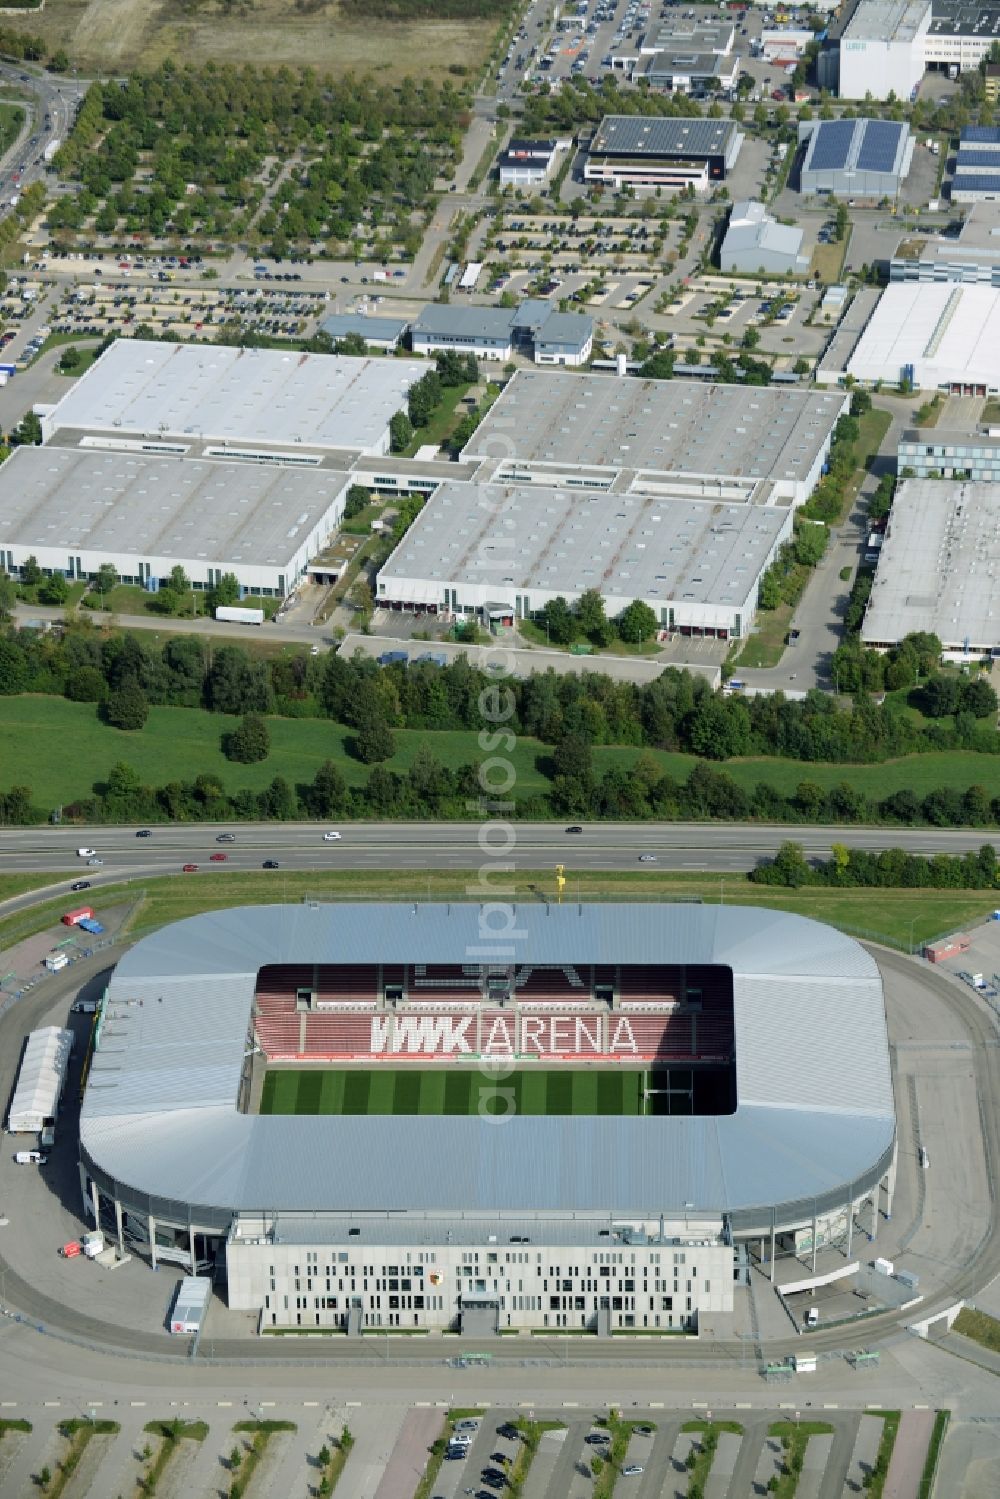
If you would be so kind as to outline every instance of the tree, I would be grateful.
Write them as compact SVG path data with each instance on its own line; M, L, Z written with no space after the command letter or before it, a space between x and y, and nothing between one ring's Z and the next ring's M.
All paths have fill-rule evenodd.
M71 344L63 350L58 363L59 371L65 373L72 373L82 362L82 356L79 350Z
M69 585L64 573L56 572L44 580L39 587L39 601L44 604L52 606L59 606L65 603L69 595Z
M124 731L136 731L143 727L148 717L149 706L144 691L133 681L128 681L125 685L109 694L103 705L104 720L110 725Z
M96 667L83 665L77 668L67 676L64 693L68 700L82 702L101 702L107 689L107 685L104 676Z
M963 711L970 713L977 718L987 718L996 714L998 703L997 694L990 684L982 677L976 677L964 683L961 696L961 706Z
M102 563L93 581L94 588L101 596L103 600L109 592L115 588L119 581L119 576L113 564L109 563Z
M653 637L656 633L659 626L655 612L642 600L634 600L618 616L616 622L618 633L623 641L639 644Z
M579 627L586 636L597 645L609 645L613 630L606 616L604 601L599 589L587 589L580 597L576 605L576 616Z
M241 592L239 581L234 573L223 573L218 581L206 592L206 603L209 613L214 614L219 607L231 607L239 603Z
M962 684L958 676L940 673L929 678L922 690L924 712L931 718L939 718L952 715L959 711L963 693Z
M29 445L39 445L42 441L42 431L40 419L34 412L28 412L9 435L9 442L11 446Z
M6 637L0 637L0 695L16 695L26 690L29 678L28 662L24 651L16 640Z
M17 597L17 588L13 580L5 573L0 573L0 622L8 622L12 616Z
M565 598L560 595L548 601L541 612L542 623L547 627L547 638L550 643L557 645L569 645L576 635L576 622L571 609Z
M361 485L355 484L348 489L345 505L344 519L349 520L353 519L364 511L372 501L369 491Z
M24 584L30 587L37 586L42 580L44 575L36 557L32 553L21 566L21 577Z
M189 593L191 589L190 579L182 565L178 564L171 569L167 585L172 592L179 595L183 595Z
M244 716L236 728L223 736L223 752L230 761L246 764L258 763L266 759L270 751L270 739L268 727L263 717L258 714L251 713Z
M407 413L399 410L391 419L389 424L391 451L395 453L403 452L412 442L414 434L413 426Z
M374 764L391 758L395 751L395 740L384 704L373 692L366 695L355 711L356 730L353 743L353 751L357 758L366 764Z

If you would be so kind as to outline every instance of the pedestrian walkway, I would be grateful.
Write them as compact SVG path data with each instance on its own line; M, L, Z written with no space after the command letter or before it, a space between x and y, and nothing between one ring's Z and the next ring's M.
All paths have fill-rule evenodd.
M436 1408L422 1408L407 1412L397 1432L395 1441L383 1462L384 1470L375 1492L375 1499L410 1499L426 1467L430 1447L443 1430L443 1412ZM359 1499L364 1499L355 1488L349 1487L346 1491ZM387 1433L383 1439L383 1450L392 1442Z
M935 1420L934 1411L903 1411L883 1492L883 1499L917 1499L921 1479Z

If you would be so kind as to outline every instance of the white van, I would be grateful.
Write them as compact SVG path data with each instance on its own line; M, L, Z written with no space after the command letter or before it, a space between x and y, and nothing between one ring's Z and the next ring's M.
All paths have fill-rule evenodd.
M819 1322L819 1310L815 1307L811 1307L806 1310L804 1321L804 1326L811 1328L817 1326Z
M97 854L95 848L83 847L77 848L77 856L83 858L88 858L93 857Z
M37 1150L15 1152L14 1159L17 1164L28 1164L45 1165L47 1161L47 1157Z

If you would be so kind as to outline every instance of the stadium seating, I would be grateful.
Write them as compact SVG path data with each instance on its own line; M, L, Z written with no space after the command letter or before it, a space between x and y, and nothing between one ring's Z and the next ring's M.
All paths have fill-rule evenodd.
M303 1055L315 1057L367 1057L371 1055L372 1021L370 1015L352 1015L341 1013L331 1013L321 1014L313 1012L306 1017L306 1043Z

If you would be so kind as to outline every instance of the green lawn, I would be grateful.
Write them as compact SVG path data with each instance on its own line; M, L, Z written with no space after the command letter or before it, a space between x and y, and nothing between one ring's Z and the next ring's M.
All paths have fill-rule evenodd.
M352 730L324 719L269 719L272 750L267 760L249 767L226 761L221 750L221 736L235 725L235 718L196 709L153 707L144 730L128 734L100 723L95 706L39 694L5 698L0 719L0 761L3 785L29 784L35 803L48 808L87 795L119 759L131 765L146 784L160 785L175 779L191 780L203 773L217 773L227 791L265 788L278 773L293 783L310 782L324 759L335 760L350 785L364 784L369 770L347 753ZM803 780L827 789L845 780L863 794L881 798L906 787L920 796L940 786L982 785L990 796L1000 796L1000 756L954 751L910 756L877 765L834 765L764 758L730 761L718 767L748 791L762 781L787 795ZM405 772L421 747L430 749L446 766L453 767L482 758L475 731L397 730L395 754L387 766ZM593 758L598 775L615 765L629 771L642 754L653 757L664 772L684 780L698 762L695 756L623 746L597 746ZM546 791L549 783L541 768L552 751L537 740L521 737L511 756L516 776L514 796L536 796ZM71 758L64 751L70 742L74 748Z
M539 1116L616 1116L642 1113L642 1085L645 1074L637 1070L543 1071L530 1068L495 1081L481 1072L450 1067L431 1070L399 1069L346 1069L270 1070L265 1077L260 1107L261 1114L310 1115L401 1115L468 1116L482 1113Z

